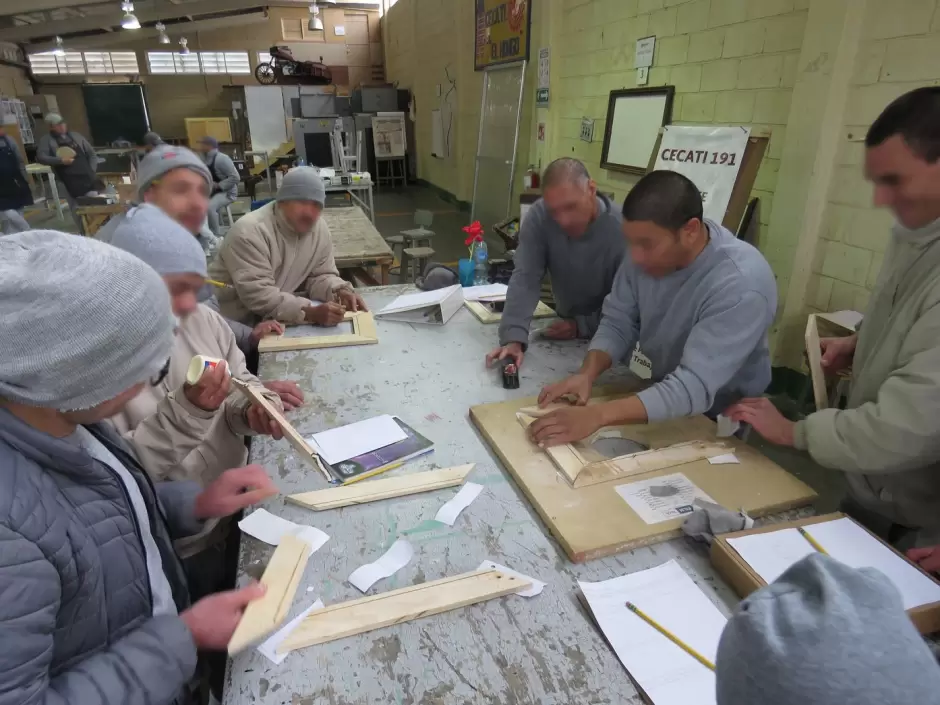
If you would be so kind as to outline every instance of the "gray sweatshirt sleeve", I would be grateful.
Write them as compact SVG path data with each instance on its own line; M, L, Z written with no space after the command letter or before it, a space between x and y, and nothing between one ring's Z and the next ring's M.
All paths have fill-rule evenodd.
M589 350L596 350L607 353L614 365L626 358L635 346L639 338L640 319L638 306L631 284L628 269L629 263L624 260L615 276L612 289L605 299L598 326L589 346Z
M678 367L659 382L640 392L637 396L644 405L650 422L655 422L704 413L713 407L717 394L741 368L745 361L766 334L773 317L770 304L762 294L751 290L731 297L725 296L707 305L700 319L695 323L686 341Z
M546 216L537 205L528 213L520 231L519 244L514 257L514 268L510 280L505 304L499 328L499 341L502 346L513 342L520 343L524 350L528 345L530 323L541 294L541 284L547 265L547 252L540 232Z
M240 177L232 159L226 154L219 152L216 158L215 165L215 169L222 178L218 185L221 192L228 192L240 182Z
M96 151L89 141L83 135L76 135L79 145L86 156L93 172L97 174L98 166L98 160Z
M56 150L53 144L52 138L50 134L45 134L38 142L36 156L36 161L40 164L48 166L58 166L62 164L62 159L56 155Z

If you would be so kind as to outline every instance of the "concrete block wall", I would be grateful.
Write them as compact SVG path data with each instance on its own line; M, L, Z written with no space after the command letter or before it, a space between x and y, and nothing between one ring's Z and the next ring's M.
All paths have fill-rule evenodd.
M888 245L893 218L889 211L871 205L872 186L864 180L864 137L871 123L891 100L919 86L940 84L940 2L936 0L895 0L890 3L868 1L863 35L856 59L843 120L843 129L837 154L836 175L828 196L824 218L805 302L806 311L864 310L881 268L884 253Z

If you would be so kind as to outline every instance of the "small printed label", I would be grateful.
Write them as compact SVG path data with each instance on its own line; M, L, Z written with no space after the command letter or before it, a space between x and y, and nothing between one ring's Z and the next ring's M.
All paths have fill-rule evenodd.
M655 524L675 519L690 514L694 511L694 502L698 499L714 503L713 499L681 473L667 475L617 486L615 490L642 520L648 524Z
M631 372L641 379L648 380L652 378L652 365L650 360L640 350L638 343L632 354L629 368Z

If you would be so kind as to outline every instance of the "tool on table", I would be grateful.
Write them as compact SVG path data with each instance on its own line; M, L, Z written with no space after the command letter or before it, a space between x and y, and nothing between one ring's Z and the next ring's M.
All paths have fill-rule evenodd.
M827 551L802 527L797 527L798 531L815 550L820 553L824 555L828 555Z
M703 665L713 671L715 670L714 664L665 628L660 625L631 602L625 602L627 608L675 644L681 648Z
M520 385L518 373L518 368L513 358L507 357L501 361L501 365L503 385L504 389L518 389Z
M204 280L209 284L218 288L235 288L231 285L215 280L209 279Z

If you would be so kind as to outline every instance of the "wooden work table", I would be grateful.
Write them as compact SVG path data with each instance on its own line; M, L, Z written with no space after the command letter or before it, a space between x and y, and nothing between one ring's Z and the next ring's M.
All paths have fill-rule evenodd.
M251 649L230 661L225 686L224 705L291 705L399 703L405 702L450 705L491 702L507 704L642 703L627 673L575 597L577 580L602 580L655 566L674 557L726 615L738 599L710 566L707 547L684 538L581 564L572 564L474 428L467 414L471 406L538 394L543 385L576 371L586 350L585 342L532 343L521 371L521 389L504 391L498 371L484 369L483 356L496 345L497 327L484 325L463 308L444 326L423 326L377 320L379 345L262 354L260 377L295 380L304 389L308 403L287 416L303 435L384 413L397 415L437 444L434 452L386 475L399 475L419 469L477 463L467 480L484 485L484 492L460 516L453 528L433 521L436 511L456 493L450 489L316 513L285 502L282 495L263 504L270 511L292 521L314 525L331 535L329 542L310 558L289 615L294 616L320 596L327 605L362 596L346 579L353 570L380 557L398 537L405 536L416 549L412 561L390 578L376 582L369 595L476 569L483 560L491 560L548 583L541 595L531 599L511 596L294 652L278 667ZM250 460L265 466L283 494L324 488L324 480L285 443L264 437L254 440ZM260 575L274 548L243 535L239 563L239 584ZM373 311L412 287L398 286L361 290ZM618 375L604 376L604 382L618 382Z
M372 285L389 284L389 270L394 260L394 254L373 224L359 206L350 207L330 207L323 210L323 216L329 228L332 238L336 265L341 270L348 270L358 279ZM380 280L376 280L364 267L376 266L380 268Z

